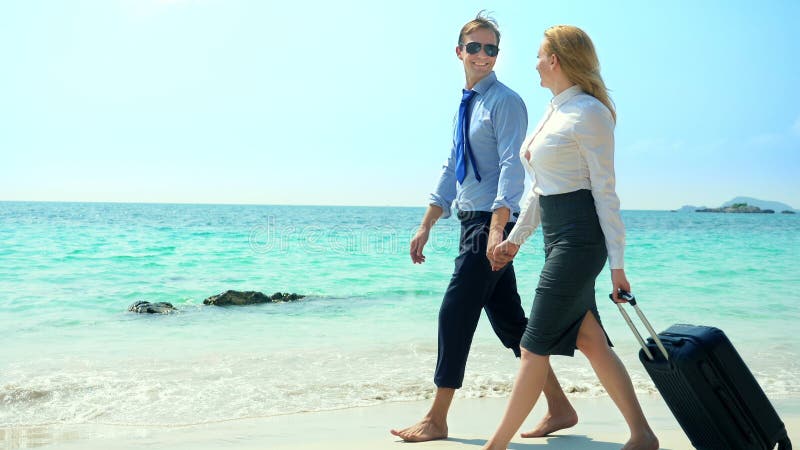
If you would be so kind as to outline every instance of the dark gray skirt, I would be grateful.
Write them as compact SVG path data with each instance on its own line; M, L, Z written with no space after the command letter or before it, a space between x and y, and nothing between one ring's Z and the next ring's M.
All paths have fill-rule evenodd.
M541 219L545 248L545 259L527 327L521 342L522 347L536 354L574 356L579 328L589 310L601 325L595 298L595 280L604 267L607 257L607 252L604 235L600 226L592 194L590 190L579 190L574 192L539 197Z

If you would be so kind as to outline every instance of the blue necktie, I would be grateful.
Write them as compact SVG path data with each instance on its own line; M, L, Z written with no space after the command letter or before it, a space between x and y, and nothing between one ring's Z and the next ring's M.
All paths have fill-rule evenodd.
M476 92L471 90L463 90L463 94L458 113L458 120L456 126L456 178L461 185L466 177L467 165L467 158L471 161L475 174L476 179L480 182L481 178L478 172L471 149L468 137L469 129L469 105L470 101Z

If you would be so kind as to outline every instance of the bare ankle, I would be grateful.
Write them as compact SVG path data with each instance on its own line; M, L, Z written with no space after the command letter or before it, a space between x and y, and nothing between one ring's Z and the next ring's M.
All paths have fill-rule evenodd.
M446 416L443 416L429 413L423 417L422 422L430 423L432 425L439 427L446 427L447 423Z
M394 429L390 430L390 433L401 438L405 441L410 442L421 442L433 440L444 439L448 437L448 430L446 424L440 425L430 420L426 417L416 424L400 430Z
M659 447L659 441L651 429L647 429L632 435L630 439L623 448L623 450L657 450Z

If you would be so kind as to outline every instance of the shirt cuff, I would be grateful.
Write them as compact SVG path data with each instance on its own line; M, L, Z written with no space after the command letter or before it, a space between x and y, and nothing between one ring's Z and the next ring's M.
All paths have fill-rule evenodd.
M624 264L623 249L613 251L609 251L608 253L609 269L624 269Z
M522 246L527 239L535 232L536 227L530 225L517 222L509 234L507 238L508 241L518 246Z
M510 202L503 198L504 199L497 199L493 202L492 207L492 211L495 211L500 208L507 208L509 211L509 222L515 222L517 218L519 211L517 206L517 210ZM513 216L516 212L517 216Z
M443 212L440 218L443 219L449 218L451 215L451 208L452 202L447 202L440 196L436 194L431 194L429 201L429 205L439 206Z

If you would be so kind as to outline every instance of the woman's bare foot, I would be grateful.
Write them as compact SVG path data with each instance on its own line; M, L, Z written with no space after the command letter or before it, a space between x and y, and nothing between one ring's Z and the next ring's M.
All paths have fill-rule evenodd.
M632 438L626 443L622 450L659 450L659 442L655 435L650 430L638 436Z
M548 412L545 416L535 428L528 432L521 433L521 437L526 438L534 438L546 436L553 432L575 426L578 422L578 417L576 412L572 409L571 413L554 417Z
M391 434L395 435L408 442L422 442L434 440L445 439L448 437L448 429L446 423L438 424L428 418L426 418L416 424L401 430L390 429Z

